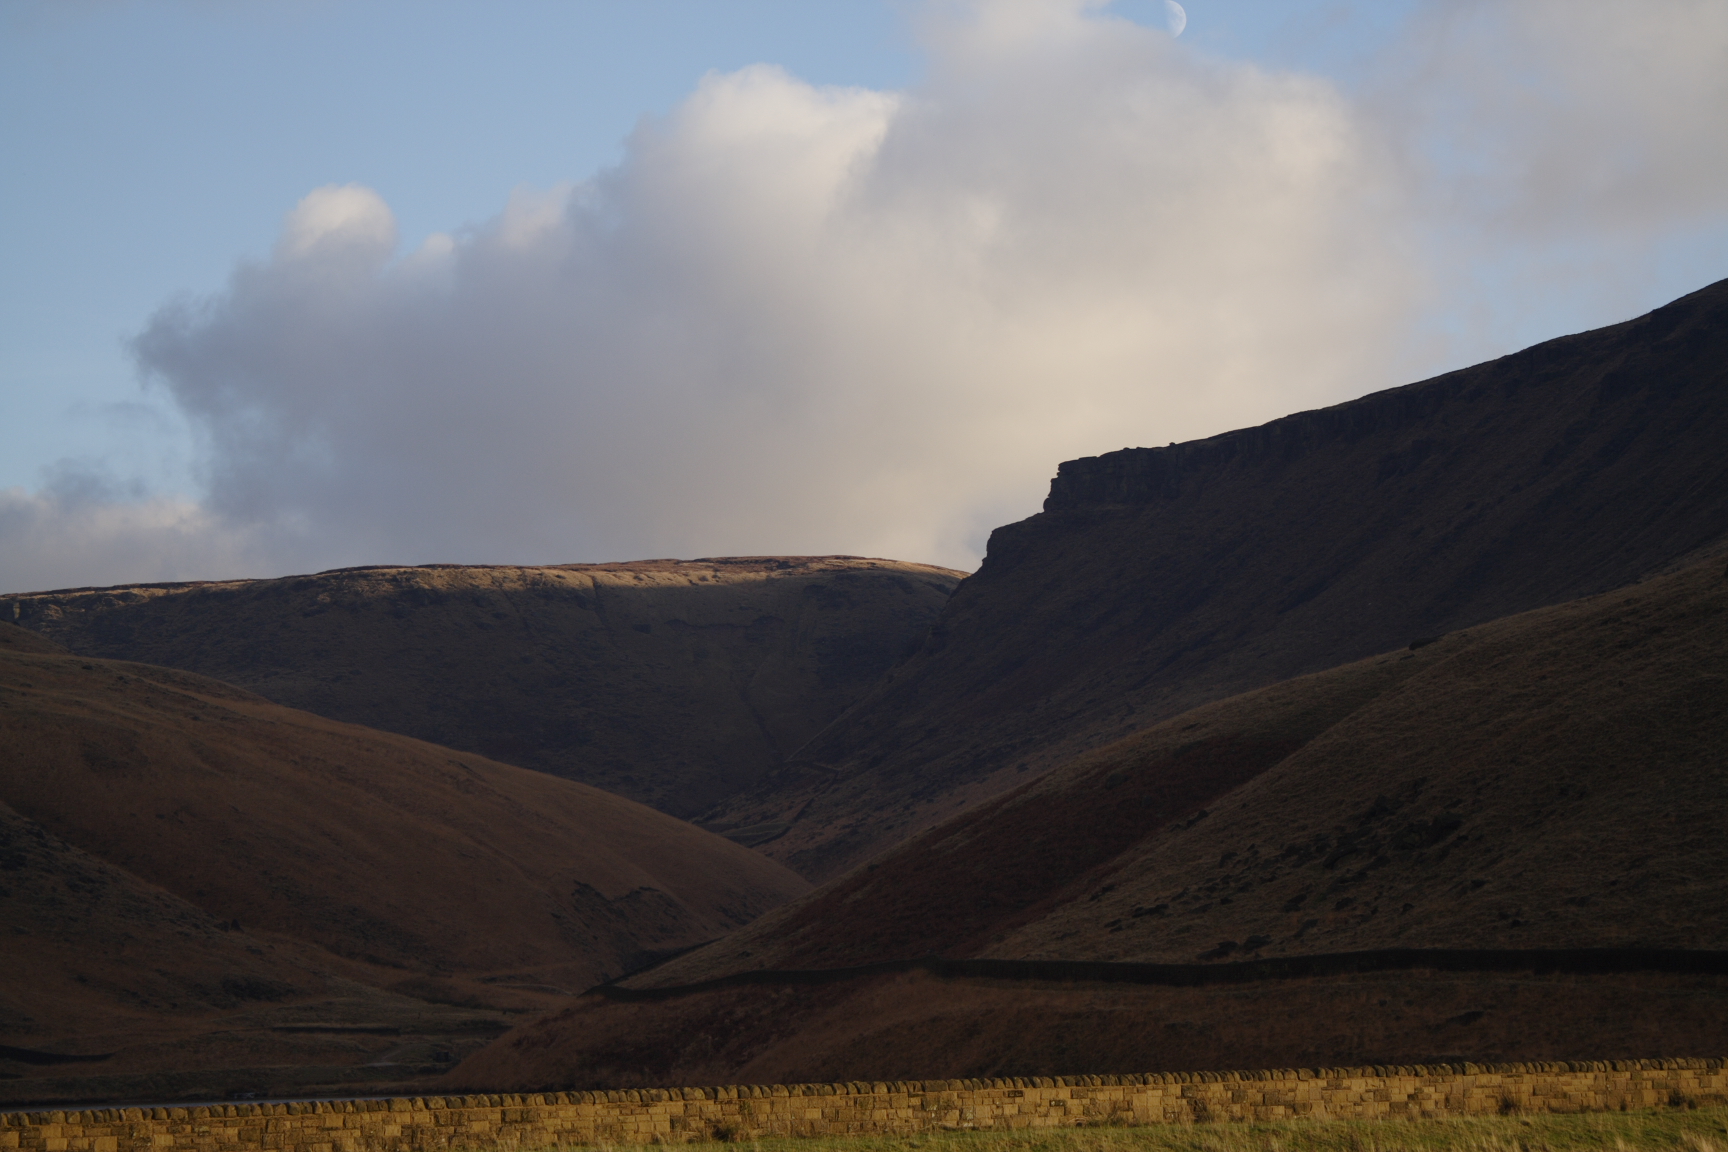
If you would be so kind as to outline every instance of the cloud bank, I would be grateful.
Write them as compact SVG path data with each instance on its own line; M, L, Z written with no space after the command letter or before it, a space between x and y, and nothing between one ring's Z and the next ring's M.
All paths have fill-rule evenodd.
M1650 2L1629 34L1620 6L1532 1L1445 4L1419 16L1377 80L1353 99L1325 80L1224 61L1080 3L1004 0L926 14L929 77L909 92L816 88L767 65L706 78L671 116L641 125L618 168L550 193L519 192L492 222L400 253L391 209L369 188L316 188L288 216L269 260L241 266L218 294L165 307L134 341L138 362L201 432L208 489L199 505L95 505L62 519L45 494L0 493L0 587L285 571L364 562L543 562L756 553L860 553L972 566L989 527L1034 512L1058 461L1122 447L1199 437L1403 382L1435 362L1432 323L1495 260L1537 280L1557 262L1626 260L1656 239L1728 223L1728 146L1713 118L1728 102L1728 16L1718 3Z
M256 545L248 528L223 522L196 501L161 497L88 495L49 487L33 493L19 488L0 489L0 572L5 592L224 576L245 572L271 551Z

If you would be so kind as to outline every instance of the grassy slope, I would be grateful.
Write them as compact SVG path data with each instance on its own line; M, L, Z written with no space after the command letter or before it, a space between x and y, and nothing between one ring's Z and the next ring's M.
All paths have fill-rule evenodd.
M1267 937L1258 955L1396 946L1552 947L1597 944L1728 948L1728 712L1728 580L1716 560L1615 592L1478 626L1413 651L1397 651L1199 708L1078 760L904 845L724 940L641 978L659 984L690 982L749 967L836 966L928 954L1188 962L1226 942Z
M1400 946L1494 947L1625 946L1728 948L1728 841L1728 583L1718 561L1581 601L1525 614L1198 709L1079 760L920 837L716 943L635 979L641 985L677 985L748 968L829 967L920 955L1186 961ZM1045 1073L1133 1068L1326 1064L1435 1058L1630 1056L1641 1045L1693 1044L1711 1052L1728 1042L1728 997L1715 979L1445 977L1419 973L1282 982L1249 989L1068 989L897 977L819 988L735 989L652 1004L588 1003L494 1044L463 1070L499 1082L554 1082L561 1075L661 1078L682 1069L705 1080Z
M36 653L0 652L0 798L62 838L226 918L311 940L334 952L429 971L491 972L555 967L570 981L599 979L645 948L678 947L737 926L804 889L803 881L759 855L630 801L586 786L282 707L217 681L149 666Z
M287 709L220 682L166 668L69 656L28 631L0 624L0 904L9 935L0 990L0 1044L71 1052L168 1045L113 1067L162 1067L186 1056L187 1037L238 1028L228 1017L257 1007L342 999L348 1007L322 1010L393 1019L436 1011L421 998L462 1000L477 978L578 988L622 971L646 950L684 947L736 927L809 886L759 854L635 803L573 782ZM485 998L493 1007L543 1003L505 991Z
M1381 662L1418 669L1220 804L1212 817L1178 834L1152 838L1115 863L1097 900L1075 901L986 950L1001 955L1083 954L1100 959L1191 959L1223 942L1265 938L1264 954L1393 946L1557 947L1610 945L1728 949L1728 579L1715 561L1649 583L1471 630ZM1133 916L1163 904L1166 914Z
M271 580L112 588L0 597L0 619L13 619L84 654L178 667L246 687L277 702L334 718L409 735L592 784L688 818L753 782L854 701L924 633L963 574L926 565L842 557L662 561L530 568L499 566L377 567Z
M433 1002L398 991L406 972L344 960L301 940L235 924L60 839L39 825L0 804L0 918L5 934L0 953L0 1043L38 1053L100 1059L27 1061L0 1054L0 1103L63 1100L211 1098L232 1090L372 1090L437 1073L551 998L481 987Z

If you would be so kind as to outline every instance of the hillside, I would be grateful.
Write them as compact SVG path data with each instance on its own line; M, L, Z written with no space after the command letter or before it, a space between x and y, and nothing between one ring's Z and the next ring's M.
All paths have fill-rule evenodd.
M759 970L841 968L922 956L1227 966L1233 962L1393 949L1622 950L1624 972L1518 962L1506 970L1344 972L1214 987L1102 986L1031 979L866 974L822 986L774 980L631 1004L597 997L494 1043L452 1074L460 1083L644 1082L1049 1074L1135 1068L1287 1066L1442 1059L1591 1058L1717 1050L1728 1041L1728 964L1694 974L1640 967L1639 953L1728 949L1728 578L1720 558L1595 597L1506 618L1191 710L1071 763L927 832L722 940L629 980L632 989L667 989Z
M400 970L349 962L304 942L236 925L48 833L43 827L0 804L0 919L5 925L5 947L0 949L0 1102L209 1098L233 1091L377 1090L433 1075L555 998L527 990L419 979Z
M594 785L686 818L753 784L868 690L927 630L964 574L924 565L847 557L727 559L538 567L372 567L277 579L87 589L0 597L0 615L82 654L182 668L247 688L277 703L446 745ZM764 833L744 831L737 838L749 843Z
M27 630L0 624L0 919L8 932L0 988L0 1046L42 1053L116 1055L76 1071L146 1075L197 1067L233 1072L241 1035L271 1063L361 1064L369 1049L355 1037L396 1035L424 1025L487 1036L502 1027L503 1011L539 1008L547 990L581 989L665 952L717 937L809 888L803 880L759 854L646 807L584 785L282 707L214 679L148 665L75 657ZM39 1075L67 1072L53 1061L17 1064L0 1048L0 1073Z
M922 648L766 782L708 817L728 823L790 825L765 851L816 880L833 877L888 846L1077 755L1207 702L1520 612L1608 590L1728 539L1728 280L1624 324L1556 340L1445 376L1193 443L1134 449L1062 464L1042 513L994 532L982 568L958 590Z

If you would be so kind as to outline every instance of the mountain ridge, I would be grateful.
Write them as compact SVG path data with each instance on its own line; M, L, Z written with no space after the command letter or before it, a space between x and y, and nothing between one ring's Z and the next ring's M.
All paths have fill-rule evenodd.
M1209 700L1346 662L1397 645L1615 587L1728 542L1728 294L1724 280L1633 321L1555 340L1440 377L1181 446L1131 449L1063 464L1044 512L994 531L984 563L957 591L919 650L748 794L705 818L786 825L787 832L763 850L820 881L1064 759ZM883 810L858 821L869 800Z
M126 585L0 596L0 615L86 655L183 668L248 688L282 704L593 784L682 817L692 816L768 771L858 697L921 636L963 574L929 565L839 555L835 557L739 557L559 565L368 565L273 579Z

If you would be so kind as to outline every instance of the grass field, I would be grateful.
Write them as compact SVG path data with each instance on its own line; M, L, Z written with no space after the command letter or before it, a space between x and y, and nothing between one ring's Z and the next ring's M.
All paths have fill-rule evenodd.
M911 1137L827 1137L768 1139L730 1144L689 1144L690 1149L762 1152L1131 1152L1576 1152L1605 1149L1615 1152L1728 1152L1728 1107L1691 1110L1370 1121L1346 1120L1070 1129L1015 1132L957 1132Z

